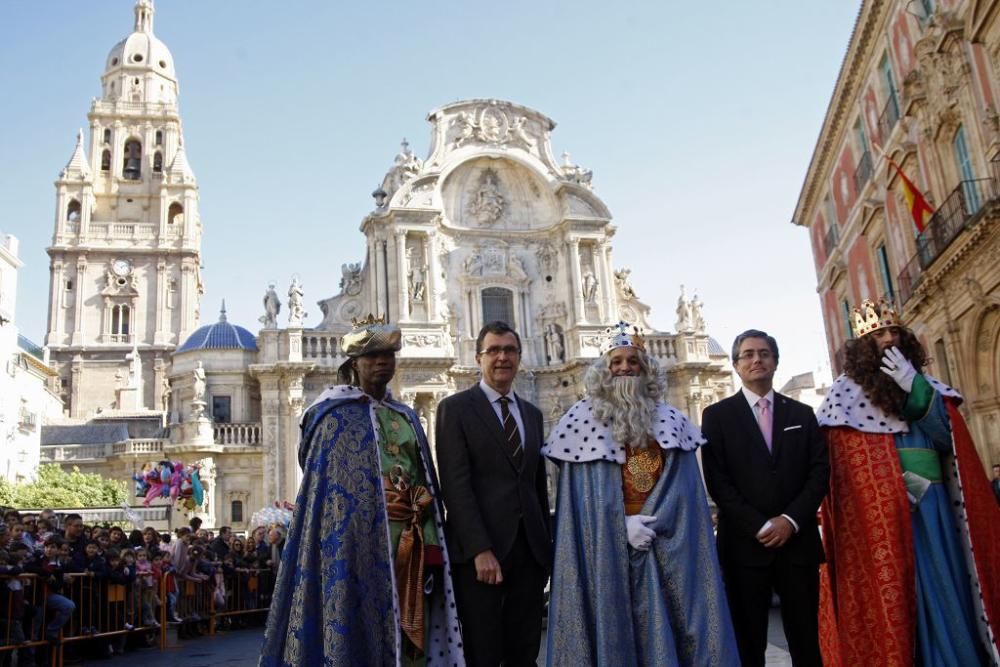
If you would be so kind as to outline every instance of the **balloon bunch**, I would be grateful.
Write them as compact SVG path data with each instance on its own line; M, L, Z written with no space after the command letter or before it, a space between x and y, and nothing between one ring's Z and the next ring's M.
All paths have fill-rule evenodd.
M148 507L153 500L159 498L170 498L171 502L178 505L178 510L192 511L204 503L204 490L199 477L200 464L185 465L180 461L162 460L154 466L152 463L145 464L141 473L133 474L136 496L145 498L143 505Z
M291 522L292 515L292 511L288 506L282 507L273 506L263 508L253 513L250 519L249 526L251 530L257 527L262 526L268 528L276 526L280 526L287 529Z

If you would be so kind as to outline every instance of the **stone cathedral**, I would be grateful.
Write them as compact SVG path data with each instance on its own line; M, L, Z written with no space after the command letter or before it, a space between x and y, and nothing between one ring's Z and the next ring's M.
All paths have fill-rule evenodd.
M304 292L296 278L288 288L267 287L257 334L227 321L224 304L217 321L198 328L201 274L197 183L184 154L175 75L169 51L153 34L153 3L137 1L134 32L111 50L102 79L102 97L91 106L89 142L82 135L58 182L47 344L61 379L71 422L47 429L41 458L127 478L145 462L161 459L201 461L210 499L203 511L208 523L242 529L252 511L280 498L293 499L298 488L298 422L305 407L334 379L343 358L338 342L352 320L374 312L400 324L404 337L392 393L414 406L432 437L437 401L478 380L474 340L483 322L500 319L511 323L521 333L524 349L516 390L539 406L550 426L582 393L582 373L598 354L600 332L622 319L647 329L647 348L668 372L668 400L699 421L702 408L733 391L727 352L707 333L700 300L680 292L674 332L656 332L625 268L613 262L611 213L593 189L591 172L551 153L552 119L512 102L489 99L455 102L429 112L430 143L426 159L417 158L406 140L373 195L373 209L360 223L366 249L357 262L343 265L336 293L317 302L323 319L315 329L303 328ZM96 432L117 434L101 442Z

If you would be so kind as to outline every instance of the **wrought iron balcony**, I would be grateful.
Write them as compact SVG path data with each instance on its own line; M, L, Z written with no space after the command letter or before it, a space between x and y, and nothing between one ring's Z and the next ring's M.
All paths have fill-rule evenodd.
M901 304L905 304L912 295L919 282L922 275L941 255L962 231L979 221L985 208L1000 196L996 177L962 181L949 195L934 213L923 232L916 237L917 252L905 265L898 279Z

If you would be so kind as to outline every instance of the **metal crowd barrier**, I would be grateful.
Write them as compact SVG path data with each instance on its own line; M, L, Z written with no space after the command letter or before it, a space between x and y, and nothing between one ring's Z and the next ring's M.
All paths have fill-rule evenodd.
M90 573L70 573L62 594L74 602L75 609L61 630L58 641L51 643L45 638L50 618L43 579L36 574L0 575L0 661L6 662L5 656L14 651L35 652L36 658L44 648L51 646L47 661L51 667L62 667L65 647L70 644L103 638L119 637L122 642L131 633L146 633L151 644L162 650L169 645L169 626L174 623L168 615L169 600L165 578L145 595L140 580L127 584L118 584ZM217 599L217 576L204 581L192 581L177 576L177 595L173 613L184 623L207 623L208 634L215 634L218 619L254 614L267 615L276 576L271 570L240 569L219 575L223 589ZM12 582L20 583L21 591L11 590Z

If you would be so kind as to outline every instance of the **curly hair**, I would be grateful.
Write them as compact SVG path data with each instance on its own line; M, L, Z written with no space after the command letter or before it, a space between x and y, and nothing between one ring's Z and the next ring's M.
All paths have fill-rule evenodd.
M901 418L908 394L896 384L894 380L880 370L882 365L882 354L877 343L871 335L866 335L859 338L848 340L845 344L844 373L860 385L873 404L889 415ZM912 332L905 328L899 327L900 338L899 349L919 373L928 364L928 357L922 345Z

